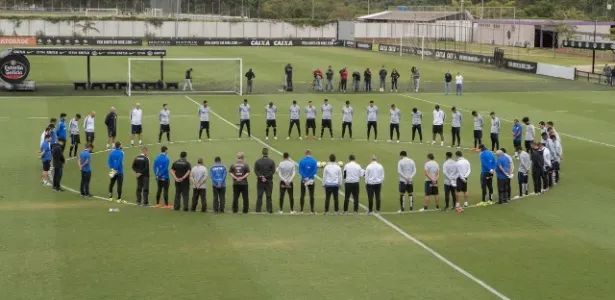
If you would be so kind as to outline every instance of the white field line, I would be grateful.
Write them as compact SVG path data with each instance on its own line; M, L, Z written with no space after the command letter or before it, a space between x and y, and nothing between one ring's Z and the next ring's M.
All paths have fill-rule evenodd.
M559 135L574 139L608 147L613 148L615 148L615 145L605 143L573 135L561 132L558 132ZM405 94L397 94L397 95L408 98L428 103L433 104L437 104L443 107L453 107L445 104L442 104L432 101L412 96ZM508 122L513 123L513 120L506 119L502 118L499 119ZM460 111L471 112L470 110L464 109L457 107Z
M426 245L391 222L382 216L380 215L373 215L378 219L405 237L431 254L463 275L481 286L502 300L510 300L510 299L480 279L471 274L444 257L436 251ZM260 139L252 136L253 140L268 148L279 155L283 154L282 152L272 147ZM213 111L209 111L216 117L238 130L238 126ZM187 96L184 97L197 105L201 105L198 102ZM368 210L366 206L360 203L361 209ZM340 191L340 195L344 196L344 192ZM316 176L321 182L322 178ZM294 160L293 163L297 164Z

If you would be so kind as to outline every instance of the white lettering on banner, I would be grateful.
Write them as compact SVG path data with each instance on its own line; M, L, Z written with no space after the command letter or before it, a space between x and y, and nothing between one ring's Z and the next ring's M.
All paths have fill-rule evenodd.
M251 46L272 46L270 45L277 46L293 46L293 42L289 40L288 41L272 40L274 41L264 40L252 40L250 43Z

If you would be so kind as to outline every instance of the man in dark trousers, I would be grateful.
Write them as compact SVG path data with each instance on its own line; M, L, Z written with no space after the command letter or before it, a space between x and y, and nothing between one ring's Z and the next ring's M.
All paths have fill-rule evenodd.
M114 146L117 133L117 118L118 118L115 107L111 107L109 113L106 115L105 120L105 124L107 128L108 135L108 144L106 144L106 148L109 149L109 148Z
M61 181L63 174L63 167L65 162L65 158L63 154L63 147L64 141L57 139L57 143L53 144L51 148L52 160L52 164L54 169L53 178L53 191L65 191L61 187Z
M285 77L286 81L286 87L285 85L286 91L291 91L293 90L292 77L293 69L290 63L288 63L284 68Z
M171 170L171 174L175 182L175 187L174 210L179 211L181 207L185 211L189 211L189 197L190 183L188 179L190 175L191 165L187 160L187 153L184 151L180 153L180 159L176 161L172 164Z
M268 213L271 214L272 212L272 202L273 180L273 175L275 174L276 168L275 162L268 156L269 152L268 148L262 148L262 157L255 162L254 168L254 172L257 178L257 194L256 211L257 213L261 212L262 204L263 193L265 193L266 199L266 208Z
M214 213L224 213L226 200L225 196L226 190L226 182L227 170L225 166L221 163L221 157L215 157L214 161L214 165L210 169L210 175L212 184Z
M372 74L369 68L366 68L366 69L364 72L365 91L367 92L371 92L372 89L371 84Z
M89 189L91 178L91 160L92 144L86 144L85 149L80 153L78 163L79 168L81 172L80 194L84 197L94 197L90 193L90 189Z
M136 194L136 201L137 205L150 206L148 199L149 195L150 162L148 156L148 151L147 147L142 147L141 152L133 161L132 169L136 174L137 183Z
M531 146L533 150L530 156L531 163L532 169L532 176L534 188L534 194L540 194L542 190L543 186L543 182L542 182L545 165L544 155L542 151L538 151L539 149L538 144L532 141Z
M240 195L242 196L243 204L243 208L242 212L246 215L249 211L249 207L248 184L247 178L250 174L250 170L249 165L244 162L244 153L240 151L237 155L237 161L229 167L229 174L233 181L233 200L232 207L233 213L238 213L238 203Z
M352 74L353 81L353 85L352 87L354 92L359 92L360 88L361 75L358 71L354 71Z
M253 85L253 79L255 78L255 74L252 70L251 68L246 72L245 76L247 80L247 94L251 94L252 93Z
M165 146L161 146L161 152L155 160L153 167L154 173L156 177L157 186L156 197L156 207L160 208L164 207L160 204L161 195L163 196L165 208L172 208L169 204L169 165L169 159L167 156L167 152L168 148Z
M450 71L447 70L444 77L445 81L445 95L449 95L451 92L451 86L452 76L450 72Z

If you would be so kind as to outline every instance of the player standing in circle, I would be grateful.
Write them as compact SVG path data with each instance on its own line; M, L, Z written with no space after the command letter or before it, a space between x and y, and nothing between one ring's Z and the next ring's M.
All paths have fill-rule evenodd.
M350 139L352 139L352 124L354 112L354 110L350 105L350 101L346 101L346 105L342 108L342 139L344 139L346 130L348 127L349 135Z
M238 139L241 139L242 134L244 127L245 126L247 130L248 137L251 138L250 114L250 106L247 99L244 99L243 104L239 106L240 120L239 131L239 135Z
M456 78L456 95L458 96L462 96L463 84L463 77L458 71Z
M404 198L407 193L408 197L408 207L409 211L413 211L413 178L416 173L416 167L415 162L411 159L407 157L407 151L401 151L400 154L401 159L398 162L397 168L399 176L399 190L400 196L399 200L400 204L400 209L398 212L403 212L405 208L405 200Z
M114 146L117 133L117 118L118 118L115 107L111 106L109 112L105 118L105 124L107 128L108 136L108 144L106 144L106 149L109 149Z
M199 139L198 137L199 142L201 142L203 130L205 130L206 131L207 139L210 140L210 134L209 115L210 109L207 101L203 101L203 105L199 107L198 113L200 120Z
M400 76L400 75L396 69L394 68L393 68L390 77L391 75L391 92L397 92L398 88L398 80Z
M170 139L170 111L168 110L168 106L167 104L163 104L163 108L162 109L159 113L158 120L159 118L160 127L158 140L158 144L159 143L163 142L161 141L163 133L166 133L167 141L170 143L172 143Z
M474 137L474 146L473 151L479 151L479 145L483 144L482 143L482 135L484 123L483 117L476 111L472 111L472 115L474 119L474 129L473 133Z
M374 131L374 140L376 143L377 139L377 127L378 111L378 107L374 105L374 101L372 99L369 103L369 105L366 109L367 113L367 140L369 141L371 131L372 127Z
M441 146L444 146L443 127L444 122L445 118L445 113L441 110L439 105L436 105L434 110L433 113L433 138L432 145L434 145L436 141L436 136L440 134L441 142Z
M143 114L141 108L140 103L136 103L135 107L131 112L130 116L131 124L131 147L135 146L134 145L134 141L135 135L138 137L138 141L139 145L142 145L142 141L141 137L142 133L142 120Z
M265 109L266 117L266 138L264 139L268 140L269 139L269 135L270 127L272 127L273 131L274 139L277 140L277 126L276 119L277 107L272 103L274 102L270 102L266 107Z
M328 99L324 99L324 103L321 107L322 118L321 123L321 129L320 136L319 140L321 140L323 136L325 128L329 128L330 138L333 139L332 120L331 121L332 115L332 106L328 103Z
M76 114L74 118L69 122L69 129L71 140L71 145L69 149L69 157L73 156L77 157L78 149L78 145L80 144L79 125L78 123L81 118L81 114ZM73 148L74 150L74 155L70 153L73 153Z
M391 105L390 113L389 140L388 140L390 143L393 139L393 135L394 131L396 132L397 142L398 144L400 141L400 137L399 124L401 116L401 114L400 110L393 104Z
M185 83L183 87L183 91L186 91L186 87L190 89L190 91L194 91L191 80L192 80L192 76L191 74L193 70L194 69L190 68L185 72Z
M414 142L416 132L417 133L418 132L420 143L422 144L423 139L422 136L422 112L420 112L417 108L413 108L412 111L412 142Z
M308 105L305 109L306 117L306 121L305 138L307 139L309 135L309 129L312 129L312 135L315 140L316 137L316 133L315 135L316 127L316 121L315 123L317 112L316 108L312 105L312 101L308 101Z
M301 110L299 106L297 105L297 101L293 100L292 104L289 108L290 120L287 139L288 141L291 137L291 132L293 128L293 126L296 126L298 134L300 141L302 138L300 128L300 116Z
M451 147L455 147L455 141L457 141L457 147L459 150L460 146L460 137L462 120L463 118L461 112L460 112L455 108L457 107L452 107L452 142Z

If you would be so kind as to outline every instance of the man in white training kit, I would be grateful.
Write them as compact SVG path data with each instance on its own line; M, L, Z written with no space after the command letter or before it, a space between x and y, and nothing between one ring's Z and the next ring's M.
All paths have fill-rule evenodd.
M401 159L398 162L397 168L399 176L399 190L400 196L399 200L400 204L400 209L398 212L403 212L405 207L405 200L404 198L407 193L408 197L408 207L409 211L413 211L413 178L416 173L416 167L415 162L411 159L407 157L407 151L401 151L400 154Z
M298 135L300 140L302 139L300 125L300 117L301 111L300 106L297 105L297 101L293 100L292 104L289 108L290 120L287 139L288 141L291 137L291 133L294 126L296 126Z
M83 123L84 130L86 139L86 144L94 145L93 144L93 143L95 139L95 111L91 111L86 117Z
M324 103L321 107L322 118L321 123L321 129L319 141L320 140L324 137L323 136L325 128L329 128L330 138L333 139L332 120L332 106L328 103L328 99L324 99Z
M369 142L371 130L373 127L374 131L374 140L376 143L377 139L377 127L378 113L379 111L377 106L375 105L373 100L370 100L369 105L366 109L367 113L367 139Z
M198 141L201 142L203 130L205 130L206 131L207 139L210 140L210 132L209 115L210 109L207 101L203 101L203 105L199 107L198 113L200 121L199 132L198 137Z
M346 131L347 128L348 130L350 139L352 139L352 126L354 111L353 107L350 105L350 101L346 101L346 105L342 108L342 139L344 139Z
M368 214L379 214L381 206L381 196L382 184L385 178L385 173L382 165L378 163L375 155L371 158L371 163L366 167L365 172L365 179L366 189L368 200ZM376 211L373 210L373 204L374 196L376 203Z
M443 110L441 110L439 105L436 105L434 110L433 113L433 137L432 144L433 146L436 142L436 135L440 135L441 142L441 146L444 146L443 127L444 122L445 118L445 114Z
M334 210L336 215L340 214L339 213L339 189L342 184L343 176L341 167L337 164L335 155L331 154L329 157L329 161L324 168L322 178L323 185L325 189L325 202L324 215L328 215L329 211L330 200L333 196L334 204Z
M461 193L463 193L464 202L463 205L464 207L468 207L468 190L467 188L468 184L468 180L471 173L471 166L469 161L463 157L463 153L457 150L455 154L457 158L457 165L459 173L459 177L457 180L457 188L456 186L457 194L457 203L455 208L459 211L462 210L461 205Z
M442 170L445 178L444 182L445 204L444 212L450 209L450 200L449 195L452 199L453 207L457 208L457 197L456 188L457 180L459 177L459 171L457 163L453 158L452 152L445 152L446 160L443 164Z
M143 114L141 108L140 103L136 103L135 107L131 112L130 116L131 126L131 146L134 146L134 141L136 135L138 138L138 145L142 145L141 135L142 133L142 120Z
M398 144L400 141L400 136L399 125L401 116L401 112L397 107L396 109L395 103L391 105L390 113L389 140L387 141L391 142L393 139L393 134L394 130L396 132L397 142Z
M158 143L162 143L162 139L163 133L166 133L167 140L170 144L171 143L170 134L170 111L168 110L168 106L167 104L163 104L163 108L159 113L158 120L159 118L160 127L158 139Z
M240 105L238 110L240 115L239 135L238 139L241 139L244 127L245 126L247 130L248 137L251 138L250 114L250 112L251 108L249 104L247 99L244 99L243 104Z
M264 139L268 140L269 139L269 135L270 127L272 127L273 131L274 139L277 140L277 124L276 119L277 107L272 103L274 102L270 102L266 107L265 109L266 115L266 138Z

